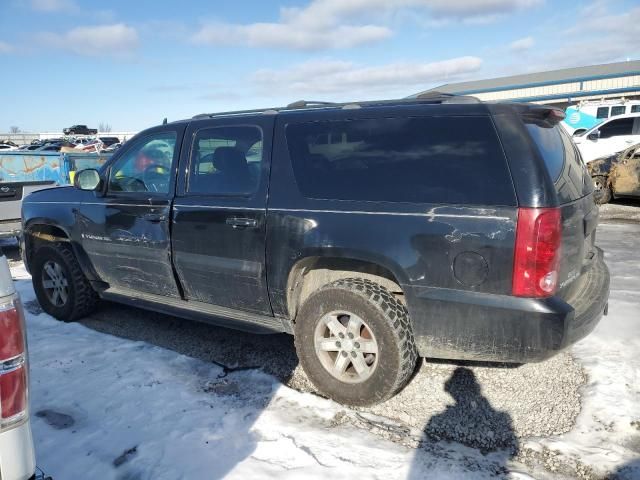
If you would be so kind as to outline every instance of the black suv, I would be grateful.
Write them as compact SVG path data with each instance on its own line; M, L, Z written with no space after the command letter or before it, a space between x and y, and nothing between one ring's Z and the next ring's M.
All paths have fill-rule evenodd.
M66 135L93 135L97 134L97 129L90 129L85 125L74 125L63 129L63 133Z
M23 251L39 301L46 312L62 320L75 320L93 311L99 297L248 331L293 333L300 362L318 390L337 401L353 405L369 405L388 399L407 383L420 357L523 362L543 360L590 333L607 308L610 278L600 250L593 245L598 218L591 180L573 143L558 124L565 114L553 108L529 104L483 103L468 97L433 96L408 100L339 104L297 102L285 108L203 115L145 130L122 147L101 170L83 170L75 176L75 185L34 192L23 202Z

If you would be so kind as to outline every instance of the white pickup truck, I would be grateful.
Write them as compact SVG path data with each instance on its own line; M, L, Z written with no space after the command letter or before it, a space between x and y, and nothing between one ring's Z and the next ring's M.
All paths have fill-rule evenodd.
M19 297L15 290L6 257L0 252L0 479L5 480L25 480L35 478L36 471L35 456L29 417L28 380L28 370L25 323L23 312Z

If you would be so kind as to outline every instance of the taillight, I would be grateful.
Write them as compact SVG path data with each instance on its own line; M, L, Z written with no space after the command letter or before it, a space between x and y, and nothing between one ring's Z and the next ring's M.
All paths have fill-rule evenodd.
M27 387L26 343L23 312L18 298L0 305L0 431L17 425L26 419L28 406Z
M557 288L561 238L561 214L559 208L519 208L518 212L513 273L512 293L516 296L527 297L545 297L553 295Z

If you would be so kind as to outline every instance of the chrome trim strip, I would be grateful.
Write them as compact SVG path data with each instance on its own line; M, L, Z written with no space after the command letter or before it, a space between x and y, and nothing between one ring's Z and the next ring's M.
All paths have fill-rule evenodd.
M441 217L446 218L490 219L499 220L512 220L508 217L487 215L475 215L453 214L410 212L369 211L337 210L325 210L297 209L275 208L269 208L270 211L283 212L321 213L333 213L352 214L375 215L406 216L412 216L432 218L437 218Z
M266 207L259 208L255 207L248 207L226 206L200 205L178 204L174 204L174 208L200 208L222 210L237 210L258 211L262 211L266 213L267 209Z
M17 356L7 360L0 362L0 376L10 373L17 370L25 365L26 361L24 352Z

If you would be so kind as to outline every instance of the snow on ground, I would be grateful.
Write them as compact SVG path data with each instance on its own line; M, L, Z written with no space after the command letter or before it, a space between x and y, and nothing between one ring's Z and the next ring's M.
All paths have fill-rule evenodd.
M345 414L354 413L328 400L286 388L269 375L253 370L225 373L222 368L142 342L131 341L96 332L81 325L58 322L46 315L27 312L31 369L31 409L38 464L56 480L79 478L111 479L294 478L459 478L472 474L473 478L490 478L504 474L512 478L552 478L552 474L538 466L534 472L508 458L504 451L487 454L452 442L429 443L419 450L405 447L339 420ZM533 451L560 450L560 458L579 461L598 475L617 471L625 478L640 478L640 270L639 225L601 225L601 231L606 230L606 240L599 239L613 276L610 310L594 333L571 349L588 372L589 380L583 392L583 407L573 431L545 439L530 439L520 444ZM27 272L19 265L12 268L19 293L34 313L34 295Z
M313 395L300 393L279 384L273 377L254 370L235 372L225 376L222 368L144 343L125 340L93 331L81 325L60 323L44 313L36 315L27 311L31 374L31 400L32 422L39 466L56 480L78 478L107 479L133 479L276 478L389 478L459 478L472 470L478 478L487 478L504 471L505 455L499 452L484 456L479 451L456 444L440 443L427 451L406 448L352 426L341 425L337 420L344 411L344 407ZM28 275L21 266L12 269L23 303L32 302L35 298Z
M611 286L609 315L603 318L594 332L572 348L572 353L585 368L589 381L583 390L582 410L572 431L564 435L544 440L540 444L576 458L600 474L616 472L623 478L640 478L640 225L604 224L598 227L598 244L605 252L605 259L611 273ZM626 469L621 469L620 465L627 465Z

